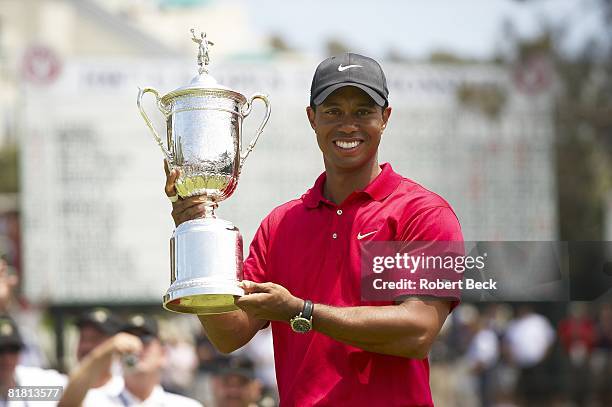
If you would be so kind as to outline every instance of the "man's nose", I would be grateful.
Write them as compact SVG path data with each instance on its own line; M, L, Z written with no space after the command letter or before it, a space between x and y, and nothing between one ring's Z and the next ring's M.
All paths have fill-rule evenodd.
M352 115L343 115L340 122L340 126L338 127L338 131L349 134L353 132L355 132L359 130L359 128L354 117Z

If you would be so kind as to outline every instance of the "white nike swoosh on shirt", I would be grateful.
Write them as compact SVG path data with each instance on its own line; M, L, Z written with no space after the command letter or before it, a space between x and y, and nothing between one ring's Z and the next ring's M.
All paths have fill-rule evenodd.
M338 71L341 72L343 71L351 68L362 67L361 65L354 65L356 64L344 66L342 64L338 66Z
M358 232L357 239L360 240L377 232L377 230L363 234L362 235L360 231L359 234Z

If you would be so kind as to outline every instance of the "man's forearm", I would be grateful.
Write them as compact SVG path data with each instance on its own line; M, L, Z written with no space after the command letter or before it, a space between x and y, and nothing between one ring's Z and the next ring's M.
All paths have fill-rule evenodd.
M448 312L448 306L413 304L409 302L403 304L386 306L334 307L318 304L314 305L313 326L315 330L342 342L358 347L367 351L410 358L422 358L426 357L430 347L442 324Z
M213 315L197 315L211 343L222 353L229 353L240 348L250 341L257 332L265 325L266 321L256 319L249 317L242 309L228 313Z
M334 307L318 304L314 304L313 328L318 331L339 341L373 352L412 358L425 358L432 343L439 331L449 312L449 301L414 297L406 299L399 305L380 306ZM288 322L304 306L304 300L294 296L283 286L271 282L259 283L243 280L243 287L246 293L235 303L247 314L235 314L237 319L248 318L259 322L258 330L262 326L263 320ZM230 338L233 332L225 331L224 336ZM243 326L244 320L239 324Z
M112 361L112 353L103 351L102 349L94 349L83 361L70 376L70 380L65 388L58 406L80 406L86 396L88 391L101 379L101 377L109 372Z

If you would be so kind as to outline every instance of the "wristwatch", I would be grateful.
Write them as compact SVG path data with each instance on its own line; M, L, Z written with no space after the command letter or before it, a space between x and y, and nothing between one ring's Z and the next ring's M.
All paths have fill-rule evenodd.
M298 315L294 317L290 320L290 324L293 331L299 333L305 333L309 332L312 328L312 317L314 305L311 300L305 300L303 309Z

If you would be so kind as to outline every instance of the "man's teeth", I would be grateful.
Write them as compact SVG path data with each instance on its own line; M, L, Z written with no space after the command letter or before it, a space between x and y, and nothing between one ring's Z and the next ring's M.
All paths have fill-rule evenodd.
M338 140L334 143L339 147L345 149L349 149L353 148L357 146L362 142L357 140L355 141L344 141Z

